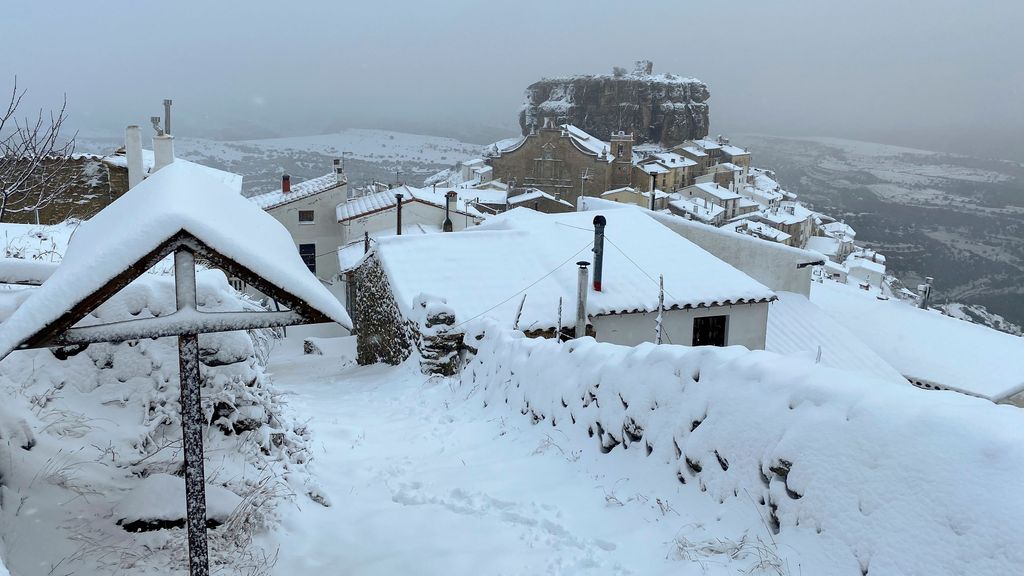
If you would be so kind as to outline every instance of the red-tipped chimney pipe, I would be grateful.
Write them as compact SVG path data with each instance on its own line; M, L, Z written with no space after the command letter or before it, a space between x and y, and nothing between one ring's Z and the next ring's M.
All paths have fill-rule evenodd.
M290 175L285 174L282 176L281 191L284 193L289 193L291 190L290 179Z
M604 232L606 224L606 218L602 215L596 215L593 220L595 234L593 251L594 256L593 286L595 291L602 291L603 254Z

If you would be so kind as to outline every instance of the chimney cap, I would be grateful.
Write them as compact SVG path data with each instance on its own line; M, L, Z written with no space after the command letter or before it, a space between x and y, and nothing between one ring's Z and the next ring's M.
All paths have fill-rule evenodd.
M400 200L404 197L402 193L396 193L395 196L396 199Z
M606 218L602 215L596 215L593 220L593 224L596 226L600 226L602 227L606 225Z
M585 268L590 265L590 262L586 261L578 261L576 264L581 268Z

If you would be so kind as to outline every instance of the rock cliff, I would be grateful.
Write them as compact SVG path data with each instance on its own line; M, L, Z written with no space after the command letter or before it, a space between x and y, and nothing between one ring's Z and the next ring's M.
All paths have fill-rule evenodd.
M527 135L533 126L543 126L546 118L551 118L557 123L571 123L606 141L611 133L619 131L632 132L637 143L655 142L664 145L674 145L688 139L703 138L708 134L709 118L708 100L710 95L707 85L698 80L667 74L653 75L650 61L640 61L632 74L616 67L612 75L592 75L542 79L526 88L526 101L519 117L522 134Z

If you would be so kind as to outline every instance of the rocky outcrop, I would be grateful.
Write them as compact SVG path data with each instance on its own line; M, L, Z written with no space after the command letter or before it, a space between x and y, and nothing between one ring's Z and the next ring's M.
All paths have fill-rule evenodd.
M674 145L688 139L704 138L708 133L709 119L708 99L710 95L707 85L696 79L679 77L671 74L652 75L652 64L642 60L631 74L618 67L612 74L542 79L526 88L526 101L519 117L523 135L527 135L533 126L542 127L547 117L558 123L571 123L601 139L608 139L611 134L620 130L633 133L636 143L654 142L664 145Z

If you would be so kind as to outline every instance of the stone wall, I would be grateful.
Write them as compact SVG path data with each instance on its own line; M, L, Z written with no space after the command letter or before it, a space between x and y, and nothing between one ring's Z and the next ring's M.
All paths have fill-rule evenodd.
M80 155L66 161L57 158L44 162L37 181L48 187L57 187L70 180L71 184L69 189L46 206L39 210L39 222L46 225L59 223L71 218L85 219L90 218L122 194L127 188L127 169L119 169L124 172L124 187L115 189L113 183L119 179L118 169L105 163L97 156ZM31 211L7 212L3 218L3 222L24 223L32 224L36 222L36 213Z

